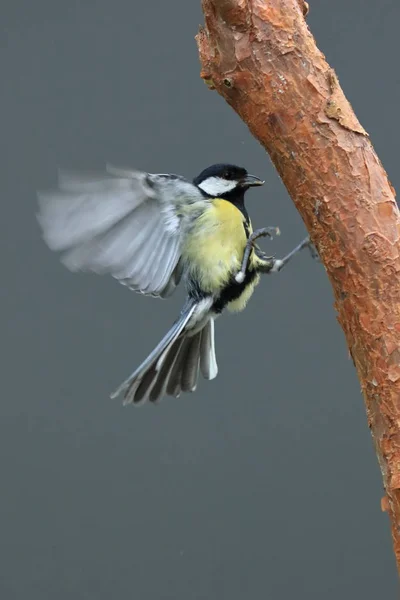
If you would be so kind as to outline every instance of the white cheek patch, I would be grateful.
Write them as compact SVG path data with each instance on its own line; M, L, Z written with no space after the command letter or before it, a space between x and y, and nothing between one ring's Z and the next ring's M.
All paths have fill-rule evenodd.
M211 196L217 197L222 194L226 193L233 190L237 185L237 181L228 180L218 177L209 177L200 183L198 187L200 187L203 191Z

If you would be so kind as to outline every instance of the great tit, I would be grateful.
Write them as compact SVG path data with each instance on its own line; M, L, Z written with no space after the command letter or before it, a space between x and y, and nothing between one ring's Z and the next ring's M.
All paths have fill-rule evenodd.
M243 310L259 281L261 273L279 272L297 252L311 243L308 237L282 260L267 256L254 242L259 236L271 234L272 227L253 232L251 222L244 203L245 192L251 187L263 185L263 180L250 174L243 168L229 164L216 164L204 170L191 182L181 176L170 174L154 174L109 166L103 175L83 175L60 171L57 191L40 192L38 219L45 241L51 250L62 252L62 262L72 271L90 271L102 274L108 273L128 288L145 294L164 298L170 295L181 281L186 288L187 298L178 319L156 347L144 361L112 395L124 394L124 404L140 405L146 401L157 402L166 394L177 397L182 393L196 390L199 370L206 379L214 379L218 373L214 340L214 322L225 308L235 312Z

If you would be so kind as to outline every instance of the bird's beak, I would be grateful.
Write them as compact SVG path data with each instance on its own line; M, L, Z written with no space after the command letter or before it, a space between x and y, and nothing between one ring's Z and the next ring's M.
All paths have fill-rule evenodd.
M244 187L250 187L263 185L266 182L253 175L248 174L248 175L241 180L241 186Z

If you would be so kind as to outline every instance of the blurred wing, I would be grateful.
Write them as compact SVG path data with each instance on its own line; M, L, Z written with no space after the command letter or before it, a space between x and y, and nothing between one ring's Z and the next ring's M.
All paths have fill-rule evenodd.
M179 210L182 205L204 204L204 198L194 185L179 176L155 175L109 167L104 175L78 175L66 172L59 172L58 190L39 193L39 209L38 220L42 228L44 240L52 250L63 252L62 261L72 271L91 271L101 274L109 273L123 284L134 290L146 294L164 297L172 293L182 276L181 251L185 233L188 229L184 222L186 211Z

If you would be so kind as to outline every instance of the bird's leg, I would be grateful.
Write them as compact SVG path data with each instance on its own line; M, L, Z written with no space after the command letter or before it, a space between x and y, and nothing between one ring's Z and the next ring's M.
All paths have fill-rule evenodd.
M309 237L306 238L285 256L281 259L277 259L273 257L269 257L262 251L258 247L254 248L254 243L257 238L266 236L268 235L272 237L272 232L279 234L279 229L274 227L257 230L249 237L244 253L241 269L235 277L236 283L242 283L244 280L251 252L253 247L259 260L257 262L257 271L264 273L276 273L281 271L295 255L305 248L309 248L309 250L313 259L320 260L317 252Z
M244 281L249 261L250 255L254 247L254 242L259 238L268 236L272 239L273 235L280 235L280 231L278 227L267 227L255 230L249 237L247 241L243 257L240 271L236 274L235 279L236 283L241 283Z
M264 265L263 264L259 265L258 270L262 272L269 273L276 273L281 271L288 263L292 258L305 248L309 249L313 259L320 260L317 252L309 237L307 237L300 243L290 252L285 256L281 259L271 258L266 258Z

